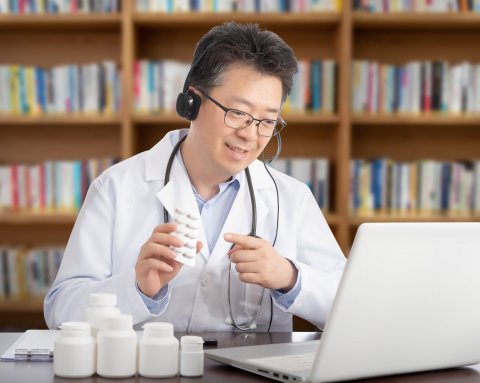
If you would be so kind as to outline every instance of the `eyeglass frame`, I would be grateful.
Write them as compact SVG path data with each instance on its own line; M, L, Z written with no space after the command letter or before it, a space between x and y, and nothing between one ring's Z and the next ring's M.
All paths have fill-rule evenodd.
M225 112L224 117L224 124L229 127L236 130L240 130L248 128L256 120L256 124L257 130L256 128L257 135L264 137L273 137L277 135L287 126L287 122L280 117L275 120L273 119L259 119L255 118L250 114L246 112L233 108L228 108L224 106L210 96L206 92L199 90L202 94L204 96ZM231 126L226 123L226 117L228 112L235 111L248 116L252 119L250 123L244 127L240 128L236 128ZM274 134L270 135L262 135L259 131L260 124L264 121L275 121L276 124L274 128ZM280 129L276 129L279 124L281 127Z

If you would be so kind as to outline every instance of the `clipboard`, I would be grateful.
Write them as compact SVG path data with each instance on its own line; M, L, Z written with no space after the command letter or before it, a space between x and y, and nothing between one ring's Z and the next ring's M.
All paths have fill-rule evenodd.
M3 361L28 361L49 362L53 361L54 340L59 336L60 330L27 330L1 355L0 360Z

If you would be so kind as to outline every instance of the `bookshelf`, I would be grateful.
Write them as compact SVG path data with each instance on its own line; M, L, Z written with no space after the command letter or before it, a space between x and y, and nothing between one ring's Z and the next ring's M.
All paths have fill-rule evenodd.
M189 126L173 113L135 114L133 107L133 61L141 59L155 60L172 59L190 61L196 41L213 26L224 21L255 22L279 34L294 50L299 59L332 59L338 64L336 77L336 110L335 114L293 113L283 116L289 125L283 136L283 155L287 157L327 157L331 165L331 210L324 214L343 250L347 254L358 225L364 222L407 221L478 221L480 217L473 214L389 214L384 212L359 215L350 213L350 161L354 158L370 159L385 156L398 160L411 161L425 157L443 160L480 159L480 116L418 115L359 115L351 113L351 67L353 60L375 60L392 64L415 60L433 60L438 58L454 61L468 60L480 64L480 51L476 48L480 33L480 14L371 14L355 12L345 5L340 13L276 14L206 13L158 14L136 14L132 2L125 1L119 14L98 15L46 15L0 16L0 64L51 66L69 63L81 64L110 60L116 62L121 71L122 95L122 110L113 116L47 116L29 117L0 115L0 163L108 157L126 158L151 147L169 130ZM37 214L23 213L0 213L0 244L27 243L34 246L66 243L75 220L75 214ZM27 312L26 327L43 326L41 304L36 300L0 300L0 328L14 322L19 314Z

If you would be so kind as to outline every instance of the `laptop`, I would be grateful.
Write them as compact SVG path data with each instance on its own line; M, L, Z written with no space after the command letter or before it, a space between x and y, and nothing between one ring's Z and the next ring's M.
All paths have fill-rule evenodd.
M223 363L280 381L297 382L302 381L329 382L464 366L480 362L480 222L458 223L365 223L358 228L341 282L321 339L309 342L236 347L204 351L207 357Z

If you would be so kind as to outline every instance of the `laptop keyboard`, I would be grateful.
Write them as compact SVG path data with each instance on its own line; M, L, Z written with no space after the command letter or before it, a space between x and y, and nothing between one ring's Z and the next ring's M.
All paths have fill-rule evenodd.
M252 359L247 359L247 362L257 365L259 364L270 369L275 370L281 369L282 370L287 370L291 372L298 372L303 371L310 370L313 364L315 353L304 353L306 354L285 355Z

